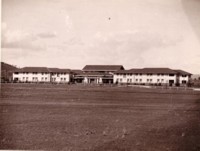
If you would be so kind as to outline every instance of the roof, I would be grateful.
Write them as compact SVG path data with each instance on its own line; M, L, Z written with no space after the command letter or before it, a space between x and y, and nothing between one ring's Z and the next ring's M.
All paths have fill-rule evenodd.
M49 72L54 73L70 73L70 69L66 69L52 68L48 68Z
M144 68L142 69L133 69L121 71L114 72L117 73L128 73L143 74L174 74L178 73L173 70L168 68Z
M84 72L81 70L76 69L72 69L71 72L74 74L80 74Z
M124 70L124 67L121 65L86 65L83 69L83 71L113 71Z
M173 70L176 72L181 75L193 75L191 73L181 70Z
M144 68L140 70L141 73L154 74L175 74L177 73L173 70L169 68Z
M22 68L14 71L17 72L41 72L39 73L49 72L48 68L46 67L26 67Z
M112 76L112 74L107 74L109 73L105 74L107 73L93 72L85 72L75 75L78 76Z
M68 69L64 69L54 68L40 67L26 67L19 69L15 70L15 72L30 72L45 73L68 73L71 71Z

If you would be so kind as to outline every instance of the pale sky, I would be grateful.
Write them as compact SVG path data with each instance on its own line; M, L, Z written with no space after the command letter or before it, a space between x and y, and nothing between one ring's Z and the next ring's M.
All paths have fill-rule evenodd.
M174 69L182 69L195 74L200 72L200 0L2 0L2 39L1 60L7 63L15 65L19 67L32 66L40 66L64 68L81 69L88 64L116 64L123 65L126 69L133 68L156 67L168 67Z

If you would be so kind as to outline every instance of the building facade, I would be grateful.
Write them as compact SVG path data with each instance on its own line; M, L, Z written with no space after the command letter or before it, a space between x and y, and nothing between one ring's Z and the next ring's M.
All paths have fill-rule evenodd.
M16 82L31 82L35 83L39 82L46 83L52 82L57 83L66 83L70 82L70 76L71 78L70 70L68 69L49 68L44 67L25 67L21 69L19 69L13 72L13 81Z
M173 86L186 85L190 84L192 74L182 70L173 70L169 68L151 68L135 69L125 70L122 65L87 65L81 70L74 70L54 68L40 67L26 67L18 69L13 72L13 82L33 82L50 83L48 82L55 83L67 83L71 82L75 83L96 84L109 84L113 83L120 84L129 84L152 85L168 85Z
M187 72L180 70L174 70L167 68L145 68L141 69L132 69L128 70L118 71L114 73L114 83L129 84L133 84L152 85L171 85L169 86L178 85L185 85L189 84L191 76L191 74Z
M122 70L124 70L124 67L121 65L86 65L82 70L82 72L80 72L74 76L75 82L76 83L86 83L90 84L94 83L96 84L111 83L109 84L113 83L113 80L114 72Z

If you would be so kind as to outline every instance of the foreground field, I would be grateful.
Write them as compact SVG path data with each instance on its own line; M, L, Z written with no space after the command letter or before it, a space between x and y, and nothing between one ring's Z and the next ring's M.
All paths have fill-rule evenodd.
M104 151L108 150L129 151L139 151L143 150L154 151L163 151L167 150L174 151L185 151L200 150L200 92L196 92L187 90L153 89L135 88L131 87L95 86L58 85L34 84L3 84L1 88L0 115L0 149L34 149L57 150L87 150Z

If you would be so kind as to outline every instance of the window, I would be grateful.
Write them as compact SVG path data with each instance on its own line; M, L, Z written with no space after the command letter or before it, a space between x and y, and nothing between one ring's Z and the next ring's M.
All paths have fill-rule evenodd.
M61 82L63 79L64 78L61 78Z
M20 74L17 72L15 72L15 74Z
M182 75L182 77L186 77L186 75Z
M157 76L160 76L160 74L157 74Z
M182 80L182 84L186 84L186 80Z
M66 81L66 78L64 78L64 81Z
M169 76L174 76L174 74L169 74Z
M123 78L126 78L126 74L123 74Z
M43 78L42 76L41 80L45 79Z
M164 79L160 80L163 82L164 82Z
M122 82L122 79L120 79L120 82Z
M23 80L25 80L25 77L23 77Z
M127 82L129 82L129 79L127 79Z
M45 77L45 80L47 80L47 77Z
M28 80L28 77L26 77L26 80Z
M130 84L132 81L132 79L130 79Z
M150 82L152 82L152 79L150 79Z
M157 79L157 82L160 82L160 79Z
M138 80L139 79L136 79L136 83Z
M142 73L139 74L142 76Z
M147 79L147 82L149 82L149 79Z
M140 79L140 82L142 82L142 79Z

